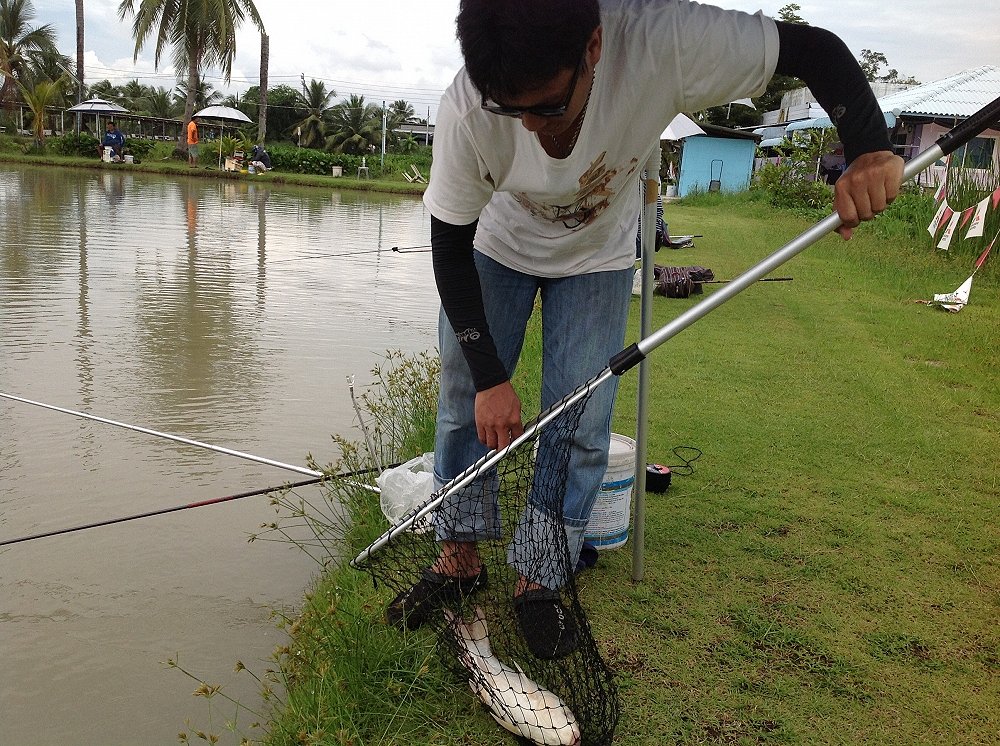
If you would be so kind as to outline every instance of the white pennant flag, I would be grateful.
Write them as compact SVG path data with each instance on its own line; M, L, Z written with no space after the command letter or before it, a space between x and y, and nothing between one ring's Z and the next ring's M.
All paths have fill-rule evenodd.
M984 234L985 220L990 200L990 196L988 195L976 205L976 209L965 237L967 238L974 237L982 237Z
M951 217L947 225L937 246L938 249L949 250L952 238L959 221L961 214L960 212L954 212Z
M939 227L945 213L949 209L947 201L942 202L927 229L931 236L933 237Z
M972 281L971 275L961 286L952 293L944 294L935 294L932 302L938 304L944 309L950 312L956 313L969 303Z

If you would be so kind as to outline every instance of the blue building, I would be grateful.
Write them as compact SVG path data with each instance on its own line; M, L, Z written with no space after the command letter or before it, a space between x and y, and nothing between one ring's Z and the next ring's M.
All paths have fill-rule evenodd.
M703 123L697 123L707 134L687 137L683 140L678 181L678 196L683 197L695 192L721 191L726 192L736 192L748 189L752 175L756 146L759 136L749 132L745 132Z

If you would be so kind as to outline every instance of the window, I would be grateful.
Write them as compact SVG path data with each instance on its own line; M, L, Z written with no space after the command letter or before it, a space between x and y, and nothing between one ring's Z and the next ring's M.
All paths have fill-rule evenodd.
M988 170L992 169L996 138L976 137L971 140L956 152L953 161L968 168Z

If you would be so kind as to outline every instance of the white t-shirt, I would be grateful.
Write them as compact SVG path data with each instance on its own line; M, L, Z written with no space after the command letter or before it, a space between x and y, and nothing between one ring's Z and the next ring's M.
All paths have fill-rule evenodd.
M552 277L628 268L634 264L636 227L640 203L636 181L661 132L679 111L693 111L760 94L773 74L778 54L778 34L772 19L681 0L601 0L602 52L582 127L571 155L563 160L550 157L543 149L537 135L525 129L519 120L482 111L480 94L462 69L442 98L435 129L432 174L423 200L435 218L462 226L479 219L475 248L504 265L529 274Z

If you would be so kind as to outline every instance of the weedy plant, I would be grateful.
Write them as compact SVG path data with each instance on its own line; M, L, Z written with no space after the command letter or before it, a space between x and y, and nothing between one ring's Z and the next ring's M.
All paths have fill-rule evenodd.
M960 212L977 204L1000 187L1000 169L983 169L973 168L960 159L952 159L949 163L946 178L946 199L949 206L956 212ZM951 255L964 260L977 258L997 234L1000 229L1000 209L992 209L987 210L983 236L967 238L963 229L953 238L949 251Z

